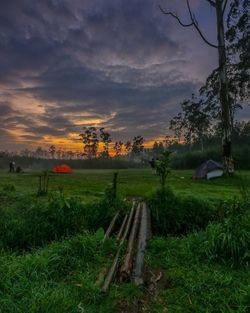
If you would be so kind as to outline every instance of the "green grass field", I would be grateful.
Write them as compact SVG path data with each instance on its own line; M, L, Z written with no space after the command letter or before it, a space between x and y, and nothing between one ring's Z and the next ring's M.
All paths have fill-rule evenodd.
M99 281L106 267L111 264L115 252L113 239L108 239L103 246L102 242L103 231L99 230L94 233L84 231L56 241L44 244L28 251L14 251L0 247L0 313L9 313L133 313L137 312L156 313L232 313L250 313L250 283L249 266L239 266L233 267L228 263L201 256L203 232L183 236L153 237L149 244L146 255L146 284L142 287L136 287L131 283L114 283L107 295L101 295ZM0 213L4 216L4 212L12 209L18 216L18 209L27 209L35 203L45 204L53 193L63 189L65 197L76 197L85 203L94 203L103 196L104 190L112 182L113 170L79 170L70 175L51 175L48 196L37 198L39 171L32 171L20 174L12 174L0 171ZM245 171L230 179L222 178L210 181L195 181L191 179L193 171L174 171L167 182L179 197L190 195L213 202L241 196L242 185L247 189L250 185L250 172ZM137 196L148 196L159 187L159 178L148 169L119 170L118 191L122 197ZM160 273L162 277L153 290L150 284L150 278ZM13 224L18 230L20 226L17 218ZM8 225L0 232L11 232Z
M236 174L236 177L227 179L221 178L209 181L201 180L192 180L192 170L180 170L173 171L168 180L168 184L173 188L175 192L181 195L193 195L199 197L206 198L210 200L230 198L239 195L241 181L240 177L244 179L244 184L250 187L250 171L243 171ZM114 170L75 170L74 173L69 175L55 174L51 175L49 185L50 191L56 191L62 188L65 194L69 196L79 196L86 200L93 200L100 196L111 181ZM159 186L159 178L149 169L133 169L129 170L119 170L118 182L119 186L119 192L124 196L147 196ZM38 176L42 172L35 171L31 171L20 174L10 174L4 171L0 171L0 187L7 184L11 184L15 186L16 190L20 193L25 194L35 194L38 189Z

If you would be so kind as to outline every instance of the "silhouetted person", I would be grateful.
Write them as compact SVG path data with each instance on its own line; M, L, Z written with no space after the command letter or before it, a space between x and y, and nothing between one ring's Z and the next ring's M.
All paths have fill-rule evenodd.
M155 172L155 167L156 163L155 165L155 160L153 157L151 161L149 161L149 163L151 167L153 175Z
M13 161L12 160L9 164L9 172L11 172L11 173L15 172L15 162Z

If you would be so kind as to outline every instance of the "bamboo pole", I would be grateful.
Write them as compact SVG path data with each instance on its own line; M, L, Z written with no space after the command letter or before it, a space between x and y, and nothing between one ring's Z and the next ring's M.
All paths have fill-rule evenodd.
M127 251L124 262L120 270L120 280L121 282L126 281L128 281L131 275L132 265L133 252L133 248L135 241L137 233L139 222L140 215L141 209L141 204L139 203L137 207L133 224L129 239Z
M103 241L103 243L106 239L107 238L109 237L113 230L119 215L119 212L117 212L113 218L104 236Z
M121 246L120 246L117 252L111 267L105 279L103 286L101 290L104 293L106 293L108 290L111 283L112 282L117 270L119 258L121 250Z
M134 215L135 209L135 204L136 204L134 201L129 215L129 216L125 231L124 232L124 233L121 239L121 244L123 244L127 237L130 229L131 228L132 220L132 219Z
M116 241L119 242L124 231L128 217L128 214L126 214L124 218L121 226L116 238Z
M127 225L126 223L123 223L120 228L119 233L121 233L122 237L120 240L119 245L119 247L112 264L105 279L103 286L101 290L104 294L105 293L108 291L110 285L114 278L117 271L118 264L122 246L124 242L127 237L130 227L135 208L135 203L134 201L130 212L129 217L127 220ZM121 229L123 226L124 231L124 234L123 231ZM124 229L125 226L124 225L126 224L126 229Z
M135 264L134 279L135 285L139 285L143 284L143 276L142 278L144 263L144 257L148 235L148 209L145 202L143 202L142 207L141 221L140 226L138 243L136 259Z
M152 232L151 217L151 211L147 204L145 202L147 213L147 240L150 240L152 237Z

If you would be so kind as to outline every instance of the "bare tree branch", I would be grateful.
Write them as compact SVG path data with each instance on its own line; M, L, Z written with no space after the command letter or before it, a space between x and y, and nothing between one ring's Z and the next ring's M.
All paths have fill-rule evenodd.
M205 37L201 31L198 25L198 22L197 22L195 17L191 10L191 9L190 5L189 0L186 0L187 5L191 21L192 21L192 24L195 28L205 43L212 47L217 49L218 47L218 45L215 45L209 42Z
M190 3L189 5L189 0L186 0L187 5L191 21L191 22L187 24L183 23L179 17L177 15L170 11L165 11L159 4L159 8L162 13L166 15L170 15L171 16L178 21L179 24L183 27L189 27L194 26L195 30L196 29L200 36L206 44L212 47L217 49L218 47L218 46L211 43L207 40L201 31L199 27L198 22L195 17L191 10ZM215 6L215 3L211 0L207 0L210 4Z
M205 0L210 3L211 6L216 7L216 3L214 1L210 0Z
M174 13L163 10L161 6L159 4L159 7L162 13L166 15L170 15L171 16L177 20L181 26L185 27L189 27L194 25L193 24L192 22L188 24L184 24L177 15L174 14Z

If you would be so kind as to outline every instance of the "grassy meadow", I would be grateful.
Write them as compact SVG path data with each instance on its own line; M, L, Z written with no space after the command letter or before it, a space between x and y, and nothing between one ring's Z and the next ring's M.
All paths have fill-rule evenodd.
M177 194L184 195L192 195L210 200L218 200L233 197L239 195L242 182L243 179L245 184L250 187L250 171L244 171L238 172L234 178L220 178L209 181L192 179L193 170L174 170L170 176L167 183L172 187ZM49 191L54 192L62 189L66 196L76 196L80 197L84 200L89 201L94 200L101 196L107 185L111 183L113 174L116 170L74 170L73 174L51 174L49 182ZM159 186L159 177L153 173L150 169L123 169L118 171L118 176L119 192L123 197L134 196L140 196L144 197L156 190ZM20 174L10 174L6 171L0 170L0 187L9 184L14 185L17 192L23 194L35 195L38 189L38 177L42 171L26 171Z
M41 197L37 197L39 171L29 171L19 174L11 174L1 170L0 177L0 313L98 313L138 312L159 313L167 312L172 313L218 313L250 313L250 304L249 245L249 233L245 233L245 237L239 237L243 244L238 246L238 234L230 233L229 246L234 245L244 252L239 256L243 262L233 263L231 256L221 254L217 244L216 238L223 234L225 239L229 228L239 221L225 217L227 224L214 224L213 220L199 229L176 235L162 235L155 233L148 246L146 254L145 283L144 287L136 287L131 283L114 283L107 295L100 293L100 283L107 268L112 262L115 252L115 241L111 238L102 244L103 233L108 222L121 203L106 202L104 191L112 181L114 170L75 170L71 175L51 175L49 182L49 195ZM169 178L168 183L174 192L176 199L192 197L209 202L216 211L219 202L242 197L242 192L250 188L250 172L244 171L231 178L221 178L209 181L192 180L192 170L175 170ZM121 199L125 197L140 196L152 200L151 203L159 203L151 198L159 187L159 178L148 169L118 170L118 193ZM159 282L152 289L151 278L161 275ZM199 202L197 202L198 209L189 204L190 213L199 211ZM183 212L181 207L171 208ZM230 205L226 203L226 212ZM244 232L240 229L240 236Z

